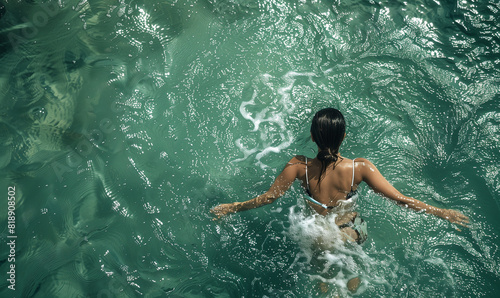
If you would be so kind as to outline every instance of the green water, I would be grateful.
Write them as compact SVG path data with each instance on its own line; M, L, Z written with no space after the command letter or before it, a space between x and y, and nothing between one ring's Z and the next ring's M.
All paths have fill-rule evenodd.
M23 2L2 0L6 8L0 21L0 190L4 191L0 216L2 247L0 251L0 297L316 297L321 280L331 286L325 296L349 296L344 283L351 276L362 276L359 297L498 297L500 293L500 209L500 83L500 6L497 1L189 1L39 1ZM219 203L247 200L265 191L293 154L316 155L308 131L313 114L328 105L342 110L349 124L341 155L369 158L400 191L432 205L460 210L471 218L471 228L460 231L444 220L400 208L362 186L358 211L368 223L369 239L361 246L351 245L323 254L320 259L331 265L315 265L307 240L308 224L302 190L298 184L273 205L231 216L214 223L208 210ZM8 211L9 197L15 197L15 229L11 232ZM15 265L15 291L8 288L10 265ZM13 254L7 243L15 238Z

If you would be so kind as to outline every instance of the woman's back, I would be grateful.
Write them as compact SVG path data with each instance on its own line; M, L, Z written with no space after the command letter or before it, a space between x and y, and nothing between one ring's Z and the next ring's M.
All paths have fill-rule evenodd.
M341 157L336 162L329 165L324 172L320 180L321 168L322 164L317 158L313 159L309 159L298 155L297 159L303 164L303 170L299 178L302 182L302 185L313 199L309 203L317 212L323 215L332 212L338 213L342 212L351 211L355 202L353 195L357 187L356 178L353 182L353 175L355 172L353 160ZM330 208L325 208L319 204L327 205ZM320 204L313 202L318 201Z

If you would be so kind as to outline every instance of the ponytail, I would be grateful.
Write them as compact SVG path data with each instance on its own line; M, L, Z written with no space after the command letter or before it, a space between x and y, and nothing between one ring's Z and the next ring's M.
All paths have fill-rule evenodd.
M322 180L328 166L333 163L334 164L334 166L338 159L338 150L334 151L333 153L331 149L326 149L324 150L320 150L317 155L316 157L321 163L321 168L319 177L318 186L319 187L321 180Z
M315 143L319 146L319 151L316 157L320 161L322 165L319 177L318 188L322 179L328 166L333 163L335 165L339 157L339 149L345 134L345 121L341 112L333 108L327 108L317 112L313 118L311 128L311 134Z

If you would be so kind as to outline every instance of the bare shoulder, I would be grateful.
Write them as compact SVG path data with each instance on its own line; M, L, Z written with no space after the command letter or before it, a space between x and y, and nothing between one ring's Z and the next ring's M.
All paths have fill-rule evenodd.
M356 165L356 166L360 165L363 166L367 164L372 164L368 159L364 158L356 158L355 157L354 162Z
M293 156L285 166L283 170L282 174L285 174L291 177L297 178L299 175L303 175L305 168L304 164L305 166L306 157L302 156Z
M378 169L377 168L372 162L365 158L356 158L355 161L355 168L357 173L361 174L362 180L368 179L371 177L376 177L379 173Z
M376 168L375 166L372 162L365 158L356 158L354 161L355 167L358 171L363 172L372 172L377 169Z
M285 166L284 170L290 173L296 173L293 175L298 175L304 171L306 163L306 157L301 155L297 155L297 156L292 157L288 163Z

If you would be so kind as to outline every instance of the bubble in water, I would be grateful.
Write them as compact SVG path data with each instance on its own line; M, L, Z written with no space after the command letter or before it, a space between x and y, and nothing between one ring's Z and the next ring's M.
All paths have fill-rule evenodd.
M43 107L34 107L30 112L30 116L33 121L43 121L46 117L46 113L47 115L46 109Z

